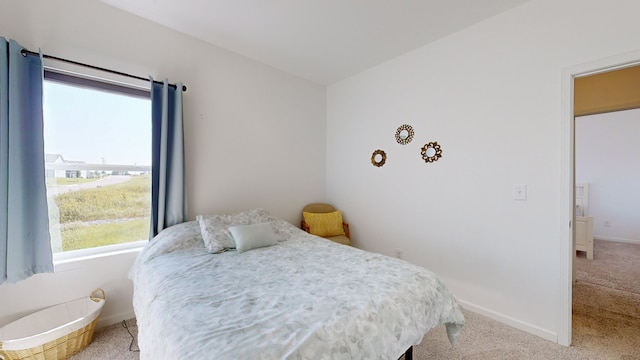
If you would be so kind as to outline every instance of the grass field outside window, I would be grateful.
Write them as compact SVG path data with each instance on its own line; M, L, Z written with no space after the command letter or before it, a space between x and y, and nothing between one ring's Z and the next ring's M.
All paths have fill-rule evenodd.
M72 190L54 195L51 200L55 203L59 225L52 233L54 252L75 250L130 242L148 239L150 224L150 174L130 176L128 181L122 183L77 190Z

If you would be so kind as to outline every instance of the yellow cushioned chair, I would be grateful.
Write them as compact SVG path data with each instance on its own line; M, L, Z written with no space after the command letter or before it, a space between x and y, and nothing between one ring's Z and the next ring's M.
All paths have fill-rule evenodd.
M336 210L332 205L324 203L313 203L305 206L302 211L302 215L301 228L305 231L345 245L351 245L349 227L348 223L343 221L341 212Z

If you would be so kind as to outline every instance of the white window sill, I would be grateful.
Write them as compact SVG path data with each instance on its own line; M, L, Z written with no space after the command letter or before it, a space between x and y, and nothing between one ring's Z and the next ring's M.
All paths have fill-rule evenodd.
M142 241L133 242L125 244L121 244L105 246L94 248L55 253L53 257L54 267L55 272L75 269L85 267L87 262L95 260L117 256L132 253L139 253L148 242L148 240L140 240Z

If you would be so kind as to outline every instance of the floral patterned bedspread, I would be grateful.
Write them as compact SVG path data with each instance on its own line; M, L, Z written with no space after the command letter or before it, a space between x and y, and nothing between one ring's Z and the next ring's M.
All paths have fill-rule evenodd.
M134 284L134 307L138 322L141 359L398 359L410 346L419 344L427 331L440 324L445 324L452 345L464 323L464 318L455 300L446 287L432 272L404 261L342 245L308 234L286 222L272 217L272 227L281 241L276 245L252 250L240 254L235 251L213 254L206 252L197 222L187 222L164 230L140 253L129 274Z

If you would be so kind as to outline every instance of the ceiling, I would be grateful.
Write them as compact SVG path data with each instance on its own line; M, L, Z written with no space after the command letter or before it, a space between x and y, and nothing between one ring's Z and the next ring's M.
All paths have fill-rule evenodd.
M341 80L521 4L528 0L180 0L101 0L105 3L202 40L314 82L327 85Z

